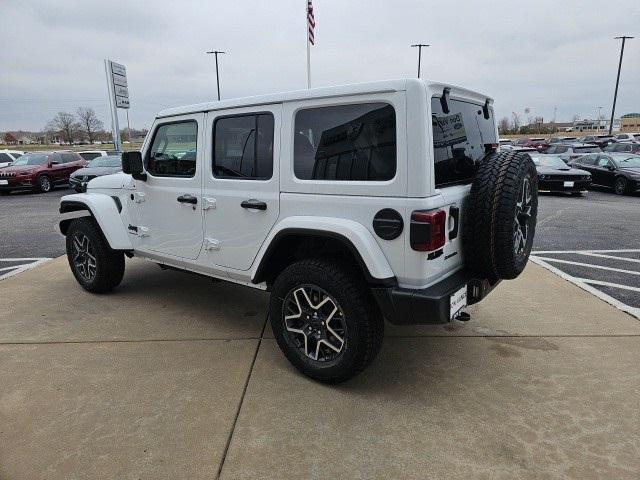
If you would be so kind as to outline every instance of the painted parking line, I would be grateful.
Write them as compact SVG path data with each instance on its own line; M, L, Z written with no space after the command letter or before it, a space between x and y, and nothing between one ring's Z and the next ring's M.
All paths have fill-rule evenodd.
M51 258L39 257L34 258L0 258L0 281L36 267L52 259ZM9 263L12 265L5 265Z
M640 288L622 283L609 282L596 278L576 277L560 269L561 265L569 265L593 269L595 276L600 271L606 271L620 273L624 275L640 275L639 271L608 267L603 265L587 263L589 257L596 259L605 259L626 262L630 263L629 267L633 267L635 263L640 263L640 260L615 254L630 253L639 253L640 249L623 249L619 250L568 250L538 251L532 252L530 259L535 263L621 310L640 320L640 308L629 305L595 287L599 286L640 293ZM565 254L569 256L578 255L582 261L575 261L545 256L550 254L559 255Z

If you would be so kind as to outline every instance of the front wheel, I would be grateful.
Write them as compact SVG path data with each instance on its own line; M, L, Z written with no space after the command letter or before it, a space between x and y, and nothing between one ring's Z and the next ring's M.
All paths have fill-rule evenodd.
M623 177L619 177L615 180L614 189L615 193L618 195L623 195L626 193L627 189L627 180Z
M273 331L279 346L289 361L304 374L316 380L327 383L338 383L353 377L367 367L377 354L381 346L384 329L383 319L365 283L356 270L349 269L328 261L317 259L306 259L291 265L282 272L274 284L270 301L270 318Z
M104 293L110 291L120 283L124 274L125 264L123 252L112 250L108 244L95 220L91 217L82 217L72 221L67 231L66 242L66 247L68 262L74 276L80 285L86 290L93 293Z

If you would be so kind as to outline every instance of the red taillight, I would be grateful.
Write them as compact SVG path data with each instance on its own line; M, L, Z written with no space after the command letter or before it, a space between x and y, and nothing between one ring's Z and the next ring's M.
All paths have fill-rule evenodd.
M426 252L436 250L444 246L446 237L446 212L442 210L434 211L413 211L411 215L410 238L410 243L413 250Z

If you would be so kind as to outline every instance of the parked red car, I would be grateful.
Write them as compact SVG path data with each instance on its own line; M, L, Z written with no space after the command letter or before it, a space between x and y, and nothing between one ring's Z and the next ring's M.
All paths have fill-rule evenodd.
M85 166L87 162L75 152L34 152L28 153L16 159L10 166L0 169L0 193L7 194L14 190L22 190L26 189L44 192L50 192L56 184L64 184L68 183L70 175L76 170Z
M514 144L519 147L525 147L534 148L540 152L544 152L549 146L549 143L543 138L521 138Z

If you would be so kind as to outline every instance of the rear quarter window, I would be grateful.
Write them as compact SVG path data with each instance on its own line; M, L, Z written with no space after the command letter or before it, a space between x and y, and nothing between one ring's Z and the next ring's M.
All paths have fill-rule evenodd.
M449 98L448 103L450 113L444 114L439 96L431 99L434 158L435 184L436 188L449 185L470 183L477 169L477 163L487 154L487 145L497 143L493 108L489 108L489 119L484 118L483 105Z
M385 181L393 179L396 173L396 118L393 106L385 103L362 103L364 104L341 105L304 109L297 112L295 118L294 149L294 171L296 178L304 180L357 181Z

